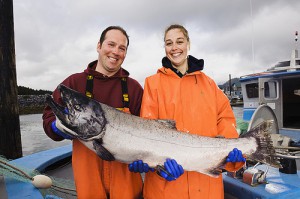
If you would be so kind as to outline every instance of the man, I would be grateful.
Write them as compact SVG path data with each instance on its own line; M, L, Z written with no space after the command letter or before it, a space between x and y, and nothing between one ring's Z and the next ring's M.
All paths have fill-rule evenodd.
M103 31L97 46L98 60L91 62L83 72L74 74L65 79L62 83L63 84L88 96L100 102L138 116L140 112L140 108L143 90L139 83L135 80L129 77L129 73L124 69L121 66L126 56L129 40L128 36L125 30L118 26L110 26ZM142 185L142 180L140 174L128 171L128 165L114 161L114 162L105 161L100 158L81 143L77 139L73 139L73 144L72 163L78 199L127 198L137 198L141 197ZM55 116L50 107L46 106L43 115L43 126L46 133L52 140L59 141L65 139L72 139L56 127ZM56 89L53 93L53 99L59 103L63 103L59 91Z

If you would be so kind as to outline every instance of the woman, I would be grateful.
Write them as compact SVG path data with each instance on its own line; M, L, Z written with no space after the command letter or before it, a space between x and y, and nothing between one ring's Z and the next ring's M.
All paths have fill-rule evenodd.
M188 54L190 43L188 32L182 25L171 25L166 29L164 39L166 56L162 60L163 67L158 70L157 74L151 76L145 79L145 83L141 111L141 117L152 119L168 119L175 120L177 129L181 131L187 131L192 134L197 134L202 136L215 137L236 138L238 137L234 115L228 99L218 87L212 79L202 72L204 63L203 59L198 59ZM178 198L182 199L189 198L212 198L210 199L224 198L224 194L222 176L215 178L196 172L191 172L185 171L180 177L172 181L168 180L164 175L159 175L154 172L147 172L145 177L144 192L144 198ZM244 162L245 160L242 156L240 151L235 150L233 153L236 159L232 162ZM174 162L174 168L180 170L180 162Z

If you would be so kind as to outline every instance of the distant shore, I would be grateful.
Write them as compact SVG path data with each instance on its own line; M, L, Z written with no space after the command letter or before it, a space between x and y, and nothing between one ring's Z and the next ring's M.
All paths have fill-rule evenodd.
M32 106L28 107L19 107L19 115L23 115L34 114L42 114L45 107L46 106Z
M43 111L46 105L45 103L45 99L46 95L20 95L18 96L19 108L19 115L34 114L39 114L43 113Z

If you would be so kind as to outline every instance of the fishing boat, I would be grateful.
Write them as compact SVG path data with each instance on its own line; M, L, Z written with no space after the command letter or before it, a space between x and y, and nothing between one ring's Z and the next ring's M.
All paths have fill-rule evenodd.
M300 118L300 60L297 48L291 52L291 60L282 61L263 72L246 75L240 78L243 97L243 120L249 123L247 131L262 121L270 119L274 121L272 128L272 132L271 136L276 150L276 154L279 158L283 168L279 169L274 168L263 165L256 165L242 169L242 171L234 173L223 173L224 181L224 185L226 198L241 198L245 199L252 198L300 198ZM297 31L295 41L297 47Z
M19 199L24 198L43 199L46 195L51 196L56 196L60 198L76 198L76 193L74 185L74 181L71 163L72 149L72 145L67 145L65 146L59 147L52 149L43 151L7 162L9 164L20 170L25 169L22 171L32 176L32 170L36 173L45 175L50 176L53 181L53 186L49 189L37 189L28 179L24 181L24 177L14 178L9 175L6 177L0 176L0 199Z

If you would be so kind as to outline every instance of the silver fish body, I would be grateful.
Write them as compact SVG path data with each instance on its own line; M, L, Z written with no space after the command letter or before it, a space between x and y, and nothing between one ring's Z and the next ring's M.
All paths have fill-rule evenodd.
M131 163L137 160L142 160L151 167L155 167L164 163L167 158L175 159L187 171L194 171L206 174L215 177L219 175L220 170L225 164L228 153L237 147L245 155L250 158L277 167L281 167L274 156L275 151L272 147L272 142L268 132L272 122L268 121L264 122L246 134L244 138L230 139L205 137L178 131L176 130L174 121L164 120L151 120L124 113L104 104L100 103L62 85L59 88L62 98L66 105L69 111L68 115L62 114L63 107L56 104L51 97L46 98L48 103L57 117L57 123L63 131L79 139L83 144L96 153L103 159L108 160L116 160L125 163Z

